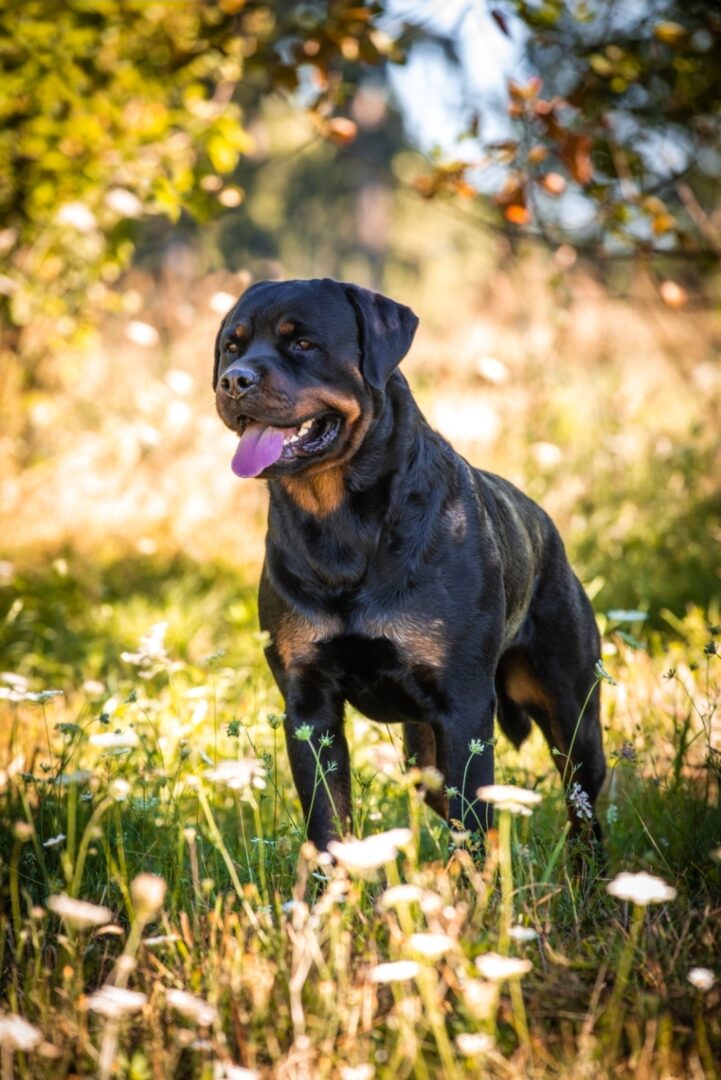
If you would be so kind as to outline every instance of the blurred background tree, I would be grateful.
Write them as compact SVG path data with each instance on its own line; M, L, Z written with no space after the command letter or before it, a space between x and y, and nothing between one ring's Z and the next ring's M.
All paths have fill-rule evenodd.
M223 214L231 218L218 232L220 253L231 262L280 252L284 223L292 219L296 242L311 245L324 272L336 272L346 244L356 245L377 283L386 248L388 187L405 181L426 198L448 196L466 202L478 224L586 252L598 262L629 255L683 257L693 276L716 264L721 248L717 192L721 166L718 117L721 98L721 9L717 3L661 0L626 6L606 0L491 0L487 3L402 3L303 2L72 0L60 6L47 0L9 1L0 12L0 255L5 263L0 283L6 348L22 344L27 359L73 333L83 315L114 304L112 287L140 244L151 253L182 215L186 230ZM388 103L388 66L420 59L429 45L444 50L447 77L464 87L460 108L447 117L447 138L423 167L392 172L392 155L407 142L400 119L405 102ZM489 116L498 106L472 89L473 56L463 49L472 40L474 31L513 41L517 78L507 82L507 138L487 138ZM312 139L263 149L248 135L255 117L280 92L303 110L324 150ZM289 154L299 160L286 170L272 223L240 207L265 161ZM353 236L323 242L324 205L356 204L337 219L359 222ZM684 286L674 281L665 285L668 304L684 302ZM428 83L425 106L443 89Z

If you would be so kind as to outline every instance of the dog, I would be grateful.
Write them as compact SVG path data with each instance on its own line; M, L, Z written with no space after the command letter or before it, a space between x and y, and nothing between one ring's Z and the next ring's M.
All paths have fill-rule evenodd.
M249 287L224 319L216 339L213 384L219 416L240 438L231 466L238 476L264 478L270 490L266 551L259 589L259 625L269 635L265 655L285 702L285 733L291 767L311 841L320 849L352 829L350 761L343 723L346 701L375 722L402 722L407 758L421 770L436 769L444 784L426 789L426 802L450 823L485 834L493 809L476 795L479 787L493 783L494 719L517 748L537 722L549 746L565 787L572 833L600 842L601 830L593 807L606 774L600 722L599 637L591 605L568 562L559 533L546 513L510 482L470 466L425 420L398 366L410 347L419 321L409 308L368 289L330 279L259 282Z

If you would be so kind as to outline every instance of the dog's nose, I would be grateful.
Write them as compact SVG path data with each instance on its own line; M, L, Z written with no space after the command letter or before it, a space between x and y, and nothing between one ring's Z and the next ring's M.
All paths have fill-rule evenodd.
M258 373L250 368L240 367L230 367L220 379L220 386L226 395L232 398L241 398L253 387L258 383L260 377Z

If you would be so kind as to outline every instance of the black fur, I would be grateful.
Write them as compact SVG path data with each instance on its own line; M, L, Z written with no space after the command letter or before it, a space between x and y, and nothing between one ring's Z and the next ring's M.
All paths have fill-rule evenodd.
M267 659L285 700L288 752L311 838L320 847L351 827L350 765L342 718L347 700L375 721L404 723L407 752L418 766L439 768L450 794L429 793L428 802L443 815L473 829L487 827L490 809L475 797L478 786L493 782L493 715L516 746L524 740L534 719L544 733L568 791L577 783L594 805L605 774L594 667L599 655L599 639L591 606L569 565L558 532L545 512L506 480L470 467L424 419L397 365L410 346L418 320L409 309L357 287L326 280L263 283L251 287L226 318L218 336L214 379L219 414L228 426L241 431L247 418L285 427L332 399L345 419L338 443L323 458L274 463L262 475L270 487L269 527L259 600L261 626L270 633ZM260 380L239 402L225 394L217 378L238 362L261 375ZM589 822L570 800L569 811L574 831L601 837L596 815ZM327 785L317 783L315 757L296 731L306 724L327 772ZM483 753L470 755L470 740L482 740ZM312 348L300 354L296 340L310 341Z

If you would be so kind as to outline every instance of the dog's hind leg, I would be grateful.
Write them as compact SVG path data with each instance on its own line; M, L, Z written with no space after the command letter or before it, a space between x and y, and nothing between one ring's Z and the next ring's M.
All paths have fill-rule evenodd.
M438 772L436 741L434 733L430 725L426 723L404 723L403 728L406 760L409 767L415 767L421 770L432 768ZM430 786L421 780L425 793L425 800L428 806L442 817L447 820L448 816L448 805L442 780L439 773L439 783L437 787Z
M595 813L595 803L603 783L605 772L600 720L600 694L591 670L584 680L576 668L576 680L571 678L565 664L547 652L540 656L521 649L513 649L503 657L499 667L498 680L504 689L498 699L511 705L514 717L528 715L538 724L544 735L563 783L573 835L581 837L590 833L594 840L600 842L602 838L601 828ZM514 743L525 725L509 722L508 714L499 713L499 723Z

